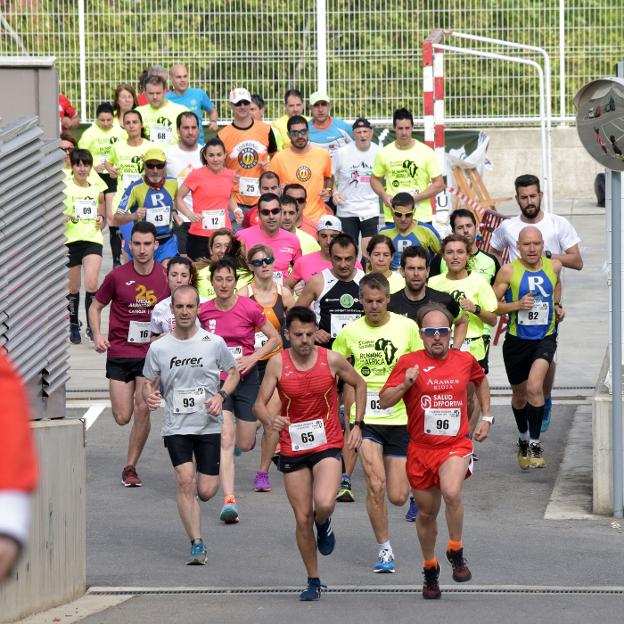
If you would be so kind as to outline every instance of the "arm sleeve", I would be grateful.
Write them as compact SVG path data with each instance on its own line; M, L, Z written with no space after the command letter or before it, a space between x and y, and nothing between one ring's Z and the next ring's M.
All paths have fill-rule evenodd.
M203 91L203 95L201 103L201 109L208 112L212 111L214 108L214 106L209 96L204 92Z
M338 333L332 345L331 349L346 358L350 357L352 353L349 347L347 337L347 333L344 328Z
M143 376L149 381L154 379L160 375L160 369L158 365L156 350L157 352L156 343L153 343L150 347L147 353L144 365L143 372Z
M134 189L136 188L136 184L132 184L126 188L123 194L119 204L116 212L121 213L125 213L134 212L133 209L136 205L136 200L134 196Z

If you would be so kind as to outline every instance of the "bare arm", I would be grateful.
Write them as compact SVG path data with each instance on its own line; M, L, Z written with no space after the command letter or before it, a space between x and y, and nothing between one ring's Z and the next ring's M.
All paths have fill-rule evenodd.
M486 376L485 375L476 390L476 394L481 410L482 415L486 416L490 416L490 395L489 384ZM474 434L474 439L480 442L484 441L488 437L491 425L492 424L481 419L477 425Z
M240 375L235 365L227 371L227 377L222 386L222 390L229 395L233 393L240 380ZM212 416L219 416L222 411L223 397L218 393L204 400L204 404L208 413Z
M565 254L552 254L551 258L559 260L561 262L562 266L580 271L583 267L583 262L578 243L565 250Z
M89 323L93 333L93 338L95 350L100 353L105 352L110 346L108 339L103 336L101 332L101 314L105 305L101 303L95 298L94 298L89 309Z
M466 315L462 312L460 318L456 321L454 321L453 338L453 345L461 345L464 341L466 337L468 326L468 320Z
M443 176L441 175L432 179L430 184L427 188L420 192L415 194L414 197L415 203L418 203L426 199L433 197L437 195L444 190L445 186Z
M188 187L183 184L178 188L175 198L175 207L178 212L188 218L192 222L200 222L201 218L198 214L190 211L184 200L190 191Z
M295 300L293 295L289 287L282 287L282 299L284 307L287 310L295 305Z
M306 307L310 307L317 298L320 292L322 276L319 273L310 279L306 284L301 294L298 299L297 304Z
M160 407L162 398L160 391L160 376L158 376L151 380L147 379L143 387L143 397L150 411L155 411Z
M392 407L401 400L407 391L417 380L419 373L419 366L407 368L405 374L404 381L397 386L383 389L380 393L380 407L384 409Z
M281 374L282 359L280 353L269 360L265 372L256 400L253 406L253 414L265 425L270 426L275 430L280 431L290 421L286 418L281 416L272 416L268 409L269 403L272 398Z
M495 283L493 287L496 296L499 302L496 312L498 316L521 310L530 310L535 302L533 298L529 293L517 301L507 302L503 300L505 293L509 287L512 274L512 268L511 264L505 264L497 274Z
M236 361L236 365L239 372L244 375L262 358L268 355L277 349L280 344L280 338L278 333L274 326L267 320L261 328L259 328L268 338L267 342L257 351L249 355L243 356Z
M383 184L383 178L371 175L370 181L370 185L372 189L380 198L387 207L391 208L391 204L392 196L385 191Z

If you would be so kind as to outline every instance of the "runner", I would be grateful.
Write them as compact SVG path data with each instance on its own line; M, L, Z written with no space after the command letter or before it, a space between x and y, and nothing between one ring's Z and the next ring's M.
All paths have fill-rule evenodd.
M403 399L407 409L409 439L407 458L407 474L419 511L415 521L424 561L423 598L438 599L441 594L438 582L440 567L434 553L437 534L437 516L444 498L449 539L445 555L453 568L453 580L460 582L470 581L472 576L464 558L462 536L464 510L461 493L462 483L472 472L472 441L468 439L467 384L474 383L483 415L473 437L480 442L487 438L494 419L490 415L490 399L488 383L483 371L471 354L449 349L451 316L446 308L437 304L427 304L418 311L418 323L424 350L401 356L380 393L380 408L388 409Z
M106 373L109 383L112 414L118 425L126 425L134 417L129 439L127 463L122 472L122 484L127 487L139 487L143 484L136 471L136 466L150 431L149 411L143 397L143 367L150 340L149 326L151 311L155 304L169 294L164 268L153 259L157 245L155 225L141 220L134 225L130 241L133 252L132 261L110 272L98 290L89 311L89 317L96 352L107 352ZM101 322L102 310L110 303L108 339L101 332Z
M559 260L543 257L544 243L540 230L534 226L525 226L519 233L518 248L519 258L503 266L499 272L494 287L495 294L500 300L504 295L504 303L499 303L497 313L510 315L503 349L503 357L507 374L512 390L512 407L519 433L517 460L521 469L542 468L545 464L540 438L544 408L544 381L557 348L557 323L563 321L564 313L561 303L561 287L560 276L562 265Z
M280 149L285 149L289 147L291 143L288 133L287 124L289 118L295 115L302 116L305 110L302 92L296 89L289 89L285 92L284 99L284 108L285 114L272 122L271 125L274 131L278 144L282 144Z
M420 348L422 344L416 324L409 319L388 311L387 306L390 300L390 290L388 280L380 273L370 273L361 279L359 287L359 297L364 310L364 317L346 325L337 336L332 349L347 358L352 357L355 370L366 380L367 398L363 426L353 428L353 436L362 440L358 453L367 482L367 508L369 517L378 546L378 557L373 571L377 573L395 573L394 553L389 538L386 492L391 503L400 506L405 504L409 494L409 485L406 475L406 457L408 441L407 416L403 401L399 401L393 409L383 410L379 408L379 392L400 356ZM345 398L345 412L351 416L351 424L355 419L355 410Z
M317 145L327 151L331 156L336 150L349 143L353 142L353 134L352 129L347 122L343 120L330 115L331 103L329 96L323 91L316 91L310 97L310 110L311 118L308 123L310 130L310 143Z
M314 313L306 307L294 306L286 315L286 336L292 347L270 359L253 411L264 425L268 425L280 433L280 453L278 468L284 475L284 486L296 519L296 540L308 576L307 587L298 597L303 601L319 601L324 586L319 579L316 549L324 556L333 553L336 540L331 521L340 474L340 459L343 440L337 409L337 394L336 377L355 388L356 406L356 424L362 426L367 386L347 361L338 354L314 345L316 326ZM268 408L276 388L280 396L282 407L281 415L276 415ZM354 450L360 441L355 433L349 444ZM315 541L314 525L318 533Z
M248 264L254 276L251 282L239 290L238 294L244 297L248 297L262 306L264 315L272 324L280 336L280 344L278 349L259 360L257 366L260 384L262 381L269 359L281 351L285 317L285 311L294 306L294 301L291 291L274 281L272 267L274 261L272 248L262 245L256 245L250 249L247 255ZM254 487L257 492L267 492L272 490L268 473L272 458L275 452L279 437L277 433L265 425L262 435L260 465L255 477ZM267 338L263 332L256 331L254 349L259 350L264 344ZM271 406L271 413L278 414L280 409L279 398L275 393Z
M220 458L220 433L223 421L222 406L226 398L234 392L240 377L232 357L222 338L197 327L199 296L195 289L187 285L178 287L171 295L171 306L175 319L175 325L171 333L151 345L146 358L143 373L145 381L143 395L148 408L152 411L159 409L163 395L165 400L165 412L161 428L161 433L175 471L177 488L176 500L179 514L184 528L191 542L191 553L187 565L204 565L207 561L207 550L201 536L201 511L197 498L206 503L217 493ZM228 374L220 389L219 372Z
M281 196L281 187L279 177L278 175L271 171L264 171L259 178L259 188L260 196L266 193L271 193ZM247 211L243 219L242 228L244 229L254 225L259 225L258 205Z
M400 273L391 269L391 262L396 250L392 241L389 237L383 234L377 234L368 239L367 254L370 272L380 273L388 280L390 288L390 294L393 294L405 288L405 279Z
M203 328L222 337L234 357L241 379L234 393L224 401L224 421L221 440L221 462L220 477L224 500L220 518L226 524L239 522L239 515L234 488L234 444L242 451L249 451L255 446L257 423L251 409L258 393L259 379L256 364L263 357L280 347L280 338L273 324L265 317L259 304L236 294L237 268L229 258L225 257L211 265L211 278L215 293L215 299L200 305L199 318ZM254 351L256 330L260 330L268 337L266 342L259 350Z
M296 199L289 195L283 195L279 198L281 210L280 227L283 229L296 235L301 246L302 256L320 251L320 247L315 238L303 230L297 227L297 222L299 218L299 213Z
M135 89L131 85L125 84L121 84L116 87L113 98L114 124L120 128L124 128L123 121L124 114L138 106L138 102Z
M76 149L71 154L73 176L65 182L65 234L68 253L68 303L70 326L70 341L74 344L81 344L79 312L81 277L81 267L84 271L85 303L85 312L87 323L86 336L91 342L93 335L89 322L89 310L96 292L102 260L103 237L101 231L105 222L104 195L87 181L94 160L88 150Z

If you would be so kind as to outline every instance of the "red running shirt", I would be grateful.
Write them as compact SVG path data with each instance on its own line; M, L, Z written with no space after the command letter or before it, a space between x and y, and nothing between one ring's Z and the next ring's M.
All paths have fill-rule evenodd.
M281 403L281 415L289 418L292 426L283 428L280 434L280 453L289 456L298 456L309 453L317 453L333 448L343 448L343 437L338 414L338 398L336 381L328 362L328 349L316 346L317 360L311 369L303 371L297 369L290 355L290 350L282 351L282 372L277 387ZM322 420L326 443L317 444L319 439L318 428L308 431L303 428L297 429L300 433L298 439L310 447L299 450L293 449L292 435L296 436L294 424ZM315 436L316 440L309 440L310 431Z

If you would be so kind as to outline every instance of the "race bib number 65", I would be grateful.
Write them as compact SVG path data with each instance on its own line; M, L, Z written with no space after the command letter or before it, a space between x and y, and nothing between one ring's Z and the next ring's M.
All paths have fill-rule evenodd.
M315 420L290 424L289 427L289 434L291 441L292 451L310 450L325 444L327 441L323 419L315 419Z

